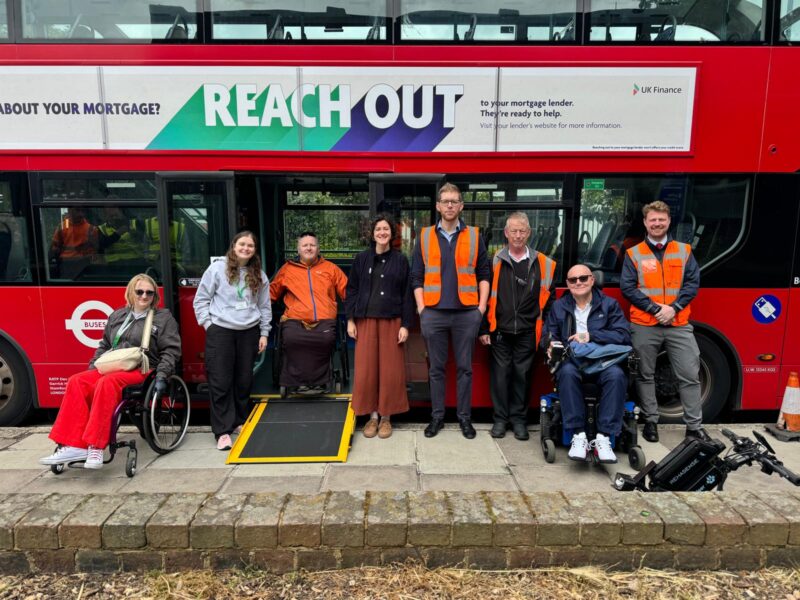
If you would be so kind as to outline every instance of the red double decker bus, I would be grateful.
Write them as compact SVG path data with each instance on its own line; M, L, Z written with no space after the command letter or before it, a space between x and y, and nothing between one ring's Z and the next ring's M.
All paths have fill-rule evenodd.
M642 237L641 205L659 198L671 205L674 237L691 244L703 277L692 314L702 355L701 377L705 418L710 421L723 410L776 409L789 371L800 369L800 265L797 230L800 217L800 144L793 119L800 103L799 9L795 0L721 2L473 0L341 0L333 5L272 0L174 0L167 5L135 0L48 2L41 0L0 0L0 387L0 426L19 422L32 407L58 407L67 377L83 367L95 349L108 313L122 302L123 285L137 271L155 275L182 327L184 377L198 393L204 391L203 334L190 310L195 287L212 257L224 254L231 234L244 227L258 232L268 275L294 252L297 232L317 230L324 255L346 268L363 245L362 229L371 214L390 211L401 225L403 249L410 255L416 229L433 222L436 187L448 180L464 190L464 221L479 227L491 251L502 246L504 218L513 210L527 213L533 228L531 246L557 260L559 285L568 266L580 261L603 273L606 290L616 297L623 250ZM414 398L424 401L428 391L424 344L417 333L408 343L406 366ZM658 396L665 420L681 417L676 381L665 358L659 363ZM475 349L473 405L490 406L485 348ZM257 392L271 388L270 360L258 365ZM547 373L536 371L533 387L547 388Z

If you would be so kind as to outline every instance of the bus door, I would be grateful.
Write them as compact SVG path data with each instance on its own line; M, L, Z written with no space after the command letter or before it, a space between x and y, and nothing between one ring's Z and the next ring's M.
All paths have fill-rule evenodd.
M215 257L223 257L235 232L234 180L233 173L216 173L160 173L155 176L158 193L158 206L157 239L160 247L161 269L163 273L164 304L173 311L180 326L183 353L182 362L184 379L189 383L205 382L204 349L205 333L196 321L192 305L196 291L203 273Z
M437 189L444 181L444 176L440 174L372 174L369 179L371 214L386 213L393 217L397 225L398 232L396 242L398 249L402 251L410 261L416 239L416 233L422 228L435 222L435 204ZM406 344L406 372L409 389L409 399L414 400L429 400L428 371L425 342L421 335L418 322L415 321Z

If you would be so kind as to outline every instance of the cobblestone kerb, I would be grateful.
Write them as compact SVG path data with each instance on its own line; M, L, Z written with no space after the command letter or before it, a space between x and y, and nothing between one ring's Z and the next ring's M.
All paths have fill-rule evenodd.
M456 566L491 569L597 565L614 568L743 569L800 565L800 492L669 493L653 494L607 492L579 494L498 492L332 492L317 494L133 494L122 497L110 495L0 494L0 574L48 572L102 572L161 569L172 571L203 568L218 569L247 566L283 573L300 569L311 570L392 564L414 557L431 567Z

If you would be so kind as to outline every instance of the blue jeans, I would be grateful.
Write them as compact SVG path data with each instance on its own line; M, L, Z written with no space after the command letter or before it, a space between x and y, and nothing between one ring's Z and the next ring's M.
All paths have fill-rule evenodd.
M619 365L609 367L597 374L586 376L582 375L575 364L570 360L566 360L557 371L558 391L561 407L563 427L570 430L584 430L586 422L585 405L581 384L584 379L597 383L601 389L600 401L598 406L597 425L598 431L608 434L618 435L621 431L628 377Z

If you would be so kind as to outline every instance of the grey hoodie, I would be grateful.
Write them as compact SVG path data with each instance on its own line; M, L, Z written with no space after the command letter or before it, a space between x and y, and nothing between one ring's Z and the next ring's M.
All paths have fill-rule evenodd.
M221 259L211 264L204 273L194 299L193 305L197 322L206 329L212 324L228 329L245 330L258 324L261 336L268 336L271 326L272 313L269 295L269 282L265 273L261 273L263 284L255 300L249 287L244 289L242 299L239 298L236 284L232 285L228 282L226 274L226 259ZM246 308L240 310L235 307L242 301L246 302ZM244 281L244 270L240 269L241 285Z

